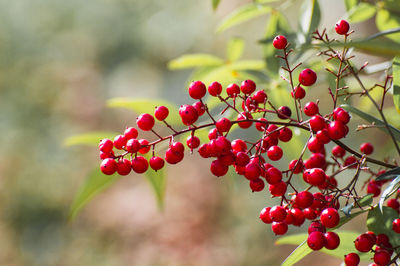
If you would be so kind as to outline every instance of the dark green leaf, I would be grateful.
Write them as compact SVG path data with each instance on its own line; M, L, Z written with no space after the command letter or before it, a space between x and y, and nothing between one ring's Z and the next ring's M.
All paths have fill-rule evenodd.
M234 38L229 41L227 49L227 57L230 62L234 62L238 60L241 56L243 52L244 46L244 40L241 38Z
M368 3L361 3L358 5L353 7L349 12L349 20L354 23L361 22L366 20L370 18L375 15L376 11L376 6L372 5Z
M394 234L392 228L392 224L393 220L399 217L398 212L393 209L389 207L384 206L382 212L379 208L375 208L368 213L367 224L368 230L373 232L376 234L386 234L390 239L391 244L394 246L400 245L400 234Z
M220 0L212 0L212 4L213 10L216 10L217 9L219 4L220 4Z
M268 14L271 10L271 8L266 6L260 5L255 3L251 3L251 4L244 5L237 9L227 17L221 22L217 29L217 32L220 32L251 19L261 15Z
M303 4L301 8L301 14L299 23L301 27L302 32L308 36L318 28L320 21L320 8L317 0L306 0ZM310 38L312 37L307 37Z
M108 138L112 140L115 136L119 134L120 133L114 132L87 132L89 133L80 134L66 138L63 143L67 147L75 145L82 145L95 146L97 147L101 139Z
M372 204L373 198L373 194L368 194L356 202L354 202L345 206L341 210L347 217L351 217L351 212L352 208L361 206L362 207L367 206Z
M380 9L377 13L376 20L376 24L379 30L382 31L389 30L391 29L400 27L400 17L396 15L385 9ZM392 34L386 36L394 41L399 42L400 42L400 33L395 33L397 34Z
M387 188L382 192L379 203L379 207L382 212L383 209L383 204L386 199L395 191L397 190L397 185L400 181L400 175L393 180L391 182Z
M381 175L376 178L377 181L381 180L385 180L392 179L399 175L400 175L400 167L396 167L396 168L390 170L385 172L385 173Z
M394 104L398 112L400 112L400 56L396 56L393 60L393 84L393 98Z
M381 126L385 126L384 125L383 121L379 120L379 119L368 114L352 106L346 104L342 104L341 107L352 113L357 115L367 121L376 125L380 126L378 128L386 132L387 132L387 128ZM390 125L389 126L394 136L397 141L400 141L400 130L397 129Z
M181 69L210 66L218 66L223 64L224 60L218 57L212 55L206 54L186 54L170 61L168 64L168 68L172 70Z
M164 173L164 169L158 170L157 172L151 169L150 169L145 172L145 174L146 178L149 182L155 194L157 202L157 204L160 210L162 210L164 205L164 199L166 184L166 178Z
M121 177L120 175L116 174L110 176L102 174L99 168L94 169L88 176L84 184L81 188L79 192L76 196L70 208L69 215L69 220L73 220L81 210L95 195L109 187L111 185Z

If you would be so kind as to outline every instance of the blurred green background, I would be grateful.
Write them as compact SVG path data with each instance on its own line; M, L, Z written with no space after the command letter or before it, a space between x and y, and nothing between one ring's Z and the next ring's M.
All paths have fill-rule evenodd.
M69 207L87 174L99 164L97 148L63 147L63 140L70 135L96 130L121 132L127 126L134 125L136 114L125 110L105 108L105 101L111 97L164 98L180 105L190 100L184 90L191 71L171 71L166 68L169 61L185 53L209 53L223 57L228 40L236 35L244 38L246 45L243 57L253 59L262 58L262 49L256 42L263 36L266 20L264 16L219 34L214 33L218 22L235 8L246 2L237 0L222 1L216 13L212 9L210 1L180 0L103 0L91 1L69 0L0 0L0 126L2 134L0 141L0 196L0 265L14 266L31 265L98 265L278 265L294 246L273 247L275 239L269 227L258 221L259 211L271 200L263 194L251 194L245 182L232 182L231 178L216 179L208 173L209 161L186 158L180 166L167 168L168 179L164 212L159 212L152 191L142 176L132 174L120 180L109 189L95 198L72 223L67 220ZM320 2L322 10L322 24L331 27L345 12L344 4L328 0ZM320 265L320 259L324 259L325 265L337 265L341 260L318 254L307 257L302 263ZM288 18L297 16L299 3L287 8ZM364 33L374 32L374 28L361 25L358 29ZM335 13L331 11L335 2Z

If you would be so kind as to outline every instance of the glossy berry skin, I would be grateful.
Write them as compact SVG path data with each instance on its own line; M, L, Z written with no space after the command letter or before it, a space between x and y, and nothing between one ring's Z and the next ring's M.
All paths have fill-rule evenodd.
M311 137L308 142L307 145L307 147L311 152L316 153L320 151L324 148L324 144L317 138L315 137Z
M138 157L133 158L132 163L132 167L133 171L140 174L146 172L148 168L148 162L145 157L140 156L136 156Z
M235 83L228 85L228 87L226 89L226 93L227 91L228 96L233 98L237 96L240 92L240 87L236 84Z
M304 168L304 165L302 161L297 162L299 161L297 160L292 160L289 164L289 170L293 171L294 174L298 174L302 172Z
M400 233L400 219L398 218L399 219L395 219L392 224L392 230L396 232L396 233Z
M319 115L316 115L312 117L309 122L310 124L311 129L316 132L325 128L326 126L326 125L325 121L323 117Z
M269 190L270 194L274 197L280 197L284 195L286 193L287 189L287 184L285 182L281 181L275 184L271 184L269 187Z
M267 224L271 224L273 222L269 215L269 214L271 207L266 207L262 209L260 213L259 217L263 222Z
M145 131L150 131L153 127L155 123L154 117L152 115L145 113L143 114L142 114L138 117L136 122L138 127L142 130Z
M272 220L272 221L276 222L280 222L285 220L287 213L284 207L277 205L279 206L273 206L270 210L269 214Z
M154 156L150 159L149 164L152 169L156 171L161 169L163 168L165 163L163 159L162 158L157 156Z
M125 136L123 135L118 135L114 138L114 142L113 143L115 148L118 149L122 150L123 148L126 144L127 140Z
M213 175L217 176L218 177L226 175L229 169L228 166L224 165L221 161L217 159L218 160L214 160L211 164L210 169Z
M249 180L253 180L259 178L259 177L261 173L261 169L258 163L248 163L245 167L245 171L244 176Z
M114 174L117 170L117 164L115 160L111 158L107 158L103 160L100 166L100 168L103 174L110 175Z
M270 184L275 184L279 183L282 179L282 173L279 169L274 167L269 167L265 172L265 177L266 181Z
M325 172L322 169L318 168L312 168L314 169L309 169L303 172L303 179L308 183L312 185L317 186L321 185L325 182L326 176Z
M286 119L290 118L290 117L292 113L290 108L286 106L280 106L278 110L278 114L277 114L280 119Z
M165 120L168 116L169 115L169 111L167 107L163 106L160 106L156 107L154 116L155 116L157 120L161 121Z
M251 113L247 112L243 112L239 114L238 115L237 120L240 121L242 120L253 119ZM254 122L248 121L243 121L245 122L240 122L238 123L239 127L243 128L244 129L249 128L252 124Z
M319 108L317 104L313 102L309 102L307 103L306 103L303 109L305 114L310 117L315 115L318 114L319 110Z
M296 99L303 99L305 97L306 93L303 87L300 86L296 86L298 87L295 87L294 91L291 92L291 96L295 98Z
M369 194L373 194L373 197L378 197L380 195L381 191L381 187L378 183L374 182L369 182L367 186L367 193Z
M139 139L139 144L140 142L141 147L138 152L142 154L145 154L149 152L150 150L149 141L145 139Z
M136 139L131 139L127 141L125 148L129 153L135 153L139 151L141 147L141 146L140 142Z
M320 218L321 222L324 226L328 228L332 228L338 225L340 220L340 218L339 214L337 210L333 208L327 208L321 213Z
M317 78L317 74L312 70L308 68L301 71L301 73L299 75L299 80L300 84L304 85L305 86L310 86L314 84L316 82Z
M345 149L339 146L335 146L332 150L332 154L334 157L341 158L345 155L346 152Z
M392 199L394 198L390 199L387 202L387 206L399 212L400 204L398 200L396 199Z
M194 149L199 147L200 143L200 139L196 136L189 136L186 141L187 146L191 149Z
M276 234L274 235L283 235L287 232L288 228L288 225L284 222L273 222L271 226L272 231Z
M326 244L326 240L324 234L321 232L315 231L311 233L310 233L307 239L307 243L310 248L314 250L318 250L322 249L325 245Z
M198 116L202 116L205 112L205 105L201 102L199 101L192 104L192 105L196 110L198 114Z
M264 90L260 90L256 92L252 97L252 98L255 102L259 104L263 104L267 98L267 95Z
M250 80L245 80L241 83L240 90L245 94L252 94L256 89L256 85L254 81Z
M328 250L333 250L337 248L340 244L340 239L337 233L331 231L324 234L326 241L325 248L330 249Z
M384 266L388 265L391 259L391 254L387 251L383 249L382 250L376 251L373 258L374 262L379 266Z
M347 34L350 28L350 27L349 23L345 20L341 20L337 22L335 26L335 30L337 34L342 35L343 35Z
M345 126L342 122L338 121L332 121L328 126L328 132L331 139L336 140L343 138L346 134L346 130Z
M230 120L224 117L222 118L220 118L216 123L216 127L218 131L222 133L224 132L228 132L230 129L232 125L232 124Z
M287 45L287 40L285 36L279 35L280 36L276 36L273 41L273 45L275 48L280 50L285 48Z
M327 129L321 129L323 130L319 130L316 134L316 138L321 142L324 144L325 144L329 143L331 139L330 138L329 133Z
M293 135L292 130L289 128L286 127L279 130L279 137L278 137L280 141L285 142L287 142L291 140Z
M213 82L209 85L208 90L208 91L210 95L215 97L219 95L222 91L222 85L218 82Z
M236 139L231 142L231 146L234 151L241 152L239 151L243 152L247 151L247 146L246 142L240 139Z
M198 118L198 113L196 109L191 105L185 105L187 104L183 105L179 108L179 114L182 120L183 124L187 125L188 126L196 122Z
M195 81L191 83L188 90L189 90L189 95L194 99L200 99L206 95L207 89L204 83L200 81Z
M113 149L114 146L113 141L112 141L109 139L102 139L99 144L99 150L102 152L107 153L111 153Z
M358 251L362 252L366 252L370 251L375 243L374 244L373 239L367 234L365 233L358 236L355 241L355 247Z
M312 194L313 193L311 193L307 191L302 191L298 193L297 193L294 200L295 204L298 208L303 209L310 207L313 203L314 198Z
M358 254L354 253L350 253L346 255L345 254L345 258L344 261L346 266L357 266L360 262L360 258Z
M138 134L138 133L137 129L136 129L132 127L128 127L124 132L124 137L125 135L126 140L135 139L137 138Z
M374 149L372 145L373 144L367 143L363 143L362 145L361 143L360 150L363 154L368 155L372 154Z
M258 178L257 179L251 180L250 181L249 185L253 193L254 192L259 192L263 190L265 186L264 181L262 179Z
M117 162L117 172L118 174L123 176L127 175L131 172L132 168L131 162L127 159L122 159Z
M313 221L315 222L311 222L310 226L308 228L308 234L311 234L313 232L317 232L315 231L319 232L324 233L326 232L326 228L318 221Z
M273 146L268 149L267 154L268 158L273 161L277 161L281 159L283 155L283 153L282 149L278 146Z

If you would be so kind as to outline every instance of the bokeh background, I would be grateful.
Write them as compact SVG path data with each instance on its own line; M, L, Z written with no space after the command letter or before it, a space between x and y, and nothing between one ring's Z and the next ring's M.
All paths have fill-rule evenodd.
M209 53L223 57L228 40L238 35L245 40L244 58L257 59L262 57L262 50L257 42L264 33L266 17L261 17L219 34L214 33L218 23L235 8L249 1L231 0L222 2L217 11L212 10L211 1L181 0L103 0L91 1L69 0L0 0L0 265L13 266L35 265L40 266L58 265L62 266L81 265L89 266L140 265L279 265L295 246L274 246L275 237L268 226L259 221L258 213L266 205L275 202L263 193L251 193L246 182L230 177L217 179L208 172L209 162L195 156L187 156L179 166L167 168L167 187L164 211L159 211L152 191L143 176L132 174L121 179L110 188L93 199L72 223L67 218L70 205L89 172L99 164L97 148L88 147L64 147L63 140L72 135L98 130L121 132L127 126L133 125L137 114L121 109L107 109L104 102L112 97L163 98L178 104L191 102L184 90L191 71L171 71L166 67L169 61L185 53ZM322 26L332 27L345 11L342 1L322 0ZM312 254L302 261L301 265L338 265L340 260L321 254ZM367 35L376 31L372 22L354 26L362 34ZM286 10L289 18L297 18L299 4L295 3ZM362 232L366 228L358 228L357 221L348 227ZM291 228L289 233L299 232Z

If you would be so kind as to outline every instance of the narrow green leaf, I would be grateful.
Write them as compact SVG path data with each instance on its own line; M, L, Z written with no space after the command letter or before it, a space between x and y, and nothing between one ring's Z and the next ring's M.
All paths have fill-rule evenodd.
M385 173L381 175L376 178L377 181L384 180L392 179L399 175L400 175L400 167L396 167L396 168L390 170L385 172Z
M382 213L383 211L383 206L384 202L391 194L394 190L398 190L397 189L396 185L400 182L400 175L393 180L391 182L387 188L382 192L379 203L379 207L381 211Z
M301 14L299 22L301 29L304 34L309 35L317 29L319 25L321 16L320 12L320 8L318 2L318 0L306 0L303 4L301 8Z
M351 42L346 45L349 47L353 47L365 53L376 55L393 56L395 56L400 55L400 44L393 42L389 40L372 40L364 41L360 40L362 41L357 41ZM389 36L394 35L396 34L390 34L392 35L387 35Z
M362 207L367 206L372 204L373 200L373 194L368 194L364 196L364 197L357 201L358 204L355 202L352 203L347 205L340 210L348 217L351 217L351 211L355 206L356 208L360 206Z
M257 3L263 4L270 3L280 1L282 0L256 0Z
M308 246L306 242L306 240L305 240L289 255L281 265L282 266L289 266L293 265L312 252L312 251Z
M114 132L102 132L98 131L100 132L90 132L73 136L68 137L64 140L63 145L67 147L75 145L82 145L95 146L97 147L101 139L107 138L112 139L117 135L120 133Z
M393 72L393 100L397 111L400 112L400 56L396 56L393 60L393 66L392 64Z
M372 5L368 3L360 3L360 4L353 7L349 12L349 20L354 23L361 22L366 20L374 16L377 10L376 6Z
M164 169L158 170L157 172L151 169L150 169L146 171L145 175L147 180L150 184L155 194L156 198L157 204L160 210L162 210L164 206L164 200L166 184L166 179L164 171Z
M223 20L217 28L217 32L221 32L236 25L261 15L268 14L271 10L271 8L266 6L260 5L255 3L251 3L240 7L233 12L227 17Z
M368 213L367 222L368 231L372 231L376 234L386 234L390 239L391 244L394 246L400 245L400 234L394 234L392 228L392 224L393 220L399 217L399 214L393 209L389 207L384 206L381 213L381 211L379 208L375 208Z
M244 46L244 40L241 38L234 38L229 41L227 49L227 57L230 62L234 62L238 60L241 56L243 52Z
M178 113L178 108L173 104L165 100L153 99L147 99L125 98L113 98L107 101L107 107L114 108L123 108L131 110L138 114L145 113L154 114L155 107L163 105L169 109L169 115L166 120L169 123L173 125L181 125L181 120Z
M187 54L182 56L181 56L172 60L168 63L168 68L172 70L191 68L197 67L214 66L218 66L223 64L224 60L218 57L212 55L206 54Z
M219 4L220 4L220 0L212 0L212 4L213 10L216 10L217 9Z
M356 6L358 1L356 0L344 0L345 6L347 11L351 10L354 6Z
M110 176L102 174L99 168L94 169L88 176L84 184L81 188L79 192L76 196L70 208L69 215L69 220L72 221L86 204L97 194L107 188L111 185L121 177L120 175L116 174Z
M363 209L365 210L360 210L351 214L350 216L344 216L340 218L340 221L338 225L334 228L331 230L335 230L339 228L350 221L354 218L363 213L368 211L368 209Z
M376 24L377 28L381 31L389 30L391 29L400 27L400 17L392 13L388 10L384 9L380 9L377 13L376 18ZM392 34L386 36L394 41L399 42L400 42L400 33L395 33L397 34Z
M384 126L384 122L383 121L376 118L352 106L346 104L342 104L341 107L350 112L357 115L367 121L374 124L379 126L378 128L388 133L386 128L381 126ZM400 130L399 130L394 127L390 125L389 126L394 136L397 141L400 141Z

